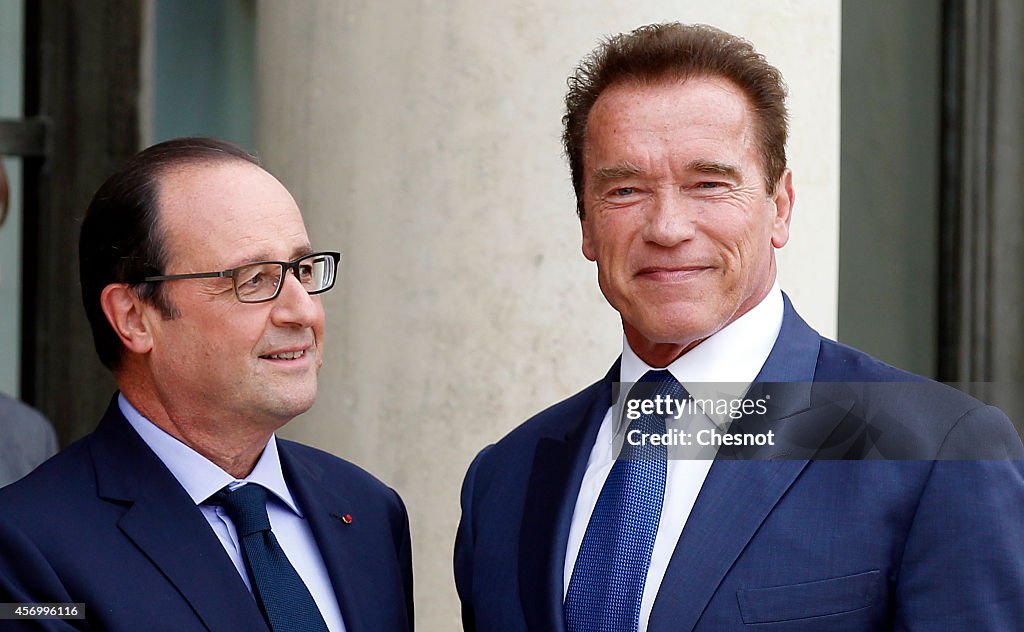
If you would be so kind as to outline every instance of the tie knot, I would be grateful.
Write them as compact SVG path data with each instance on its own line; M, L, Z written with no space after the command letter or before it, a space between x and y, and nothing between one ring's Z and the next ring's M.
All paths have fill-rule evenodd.
M665 369L649 370L637 381L636 385L643 385L643 388L655 390L661 393L675 395L681 393L684 398L688 397L688 393L671 372Z
M638 383L661 383L675 381L674 376L667 369L653 369L646 372L638 381Z
M649 400L654 404L658 404L657 409L664 410L665 405L670 399L672 403L667 407L674 407L689 399L690 395L686 390L668 370L649 370L633 385L627 396L627 400Z
M214 503L222 505L234 523L240 537L246 536L252 533L263 531L269 531L271 527L266 507L267 492L262 486L250 483L231 491L226 488L214 494Z

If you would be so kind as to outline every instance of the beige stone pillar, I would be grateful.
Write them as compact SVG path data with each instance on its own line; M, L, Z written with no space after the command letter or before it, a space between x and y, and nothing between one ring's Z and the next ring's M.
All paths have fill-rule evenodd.
M653 21L706 22L750 38L783 72L791 87L792 135L790 153L798 191L792 242L781 254L782 284L815 326L834 336L837 288L839 0L727 1L712 4L662 1L536 2L310 0L299 2L262 1L258 13L258 146L266 165L296 194L315 246L344 252L339 286L323 298L328 312L328 345L318 404L285 433L366 466L402 494L411 512L416 570L418 628L429 632L458 629L458 605L451 574L452 543L459 515L458 490L466 467L476 452L537 411L600 378L618 354L622 330L597 288L594 267L582 257L570 181L559 143L565 80L575 64L601 37Z

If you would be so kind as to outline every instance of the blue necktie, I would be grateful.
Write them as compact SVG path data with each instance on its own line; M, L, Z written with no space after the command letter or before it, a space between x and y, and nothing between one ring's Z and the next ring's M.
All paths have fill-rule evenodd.
M629 632L638 630L641 602L662 508L667 472L667 451L664 445L632 445L625 440L619 457L613 465L601 491L587 527L571 577L564 606L568 632ZM648 371L631 390L628 399L651 399L660 396L683 402L689 395L668 371ZM638 430L644 435L666 433L665 418L652 414L642 414L639 418L630 422L627 431Z
M266 508L267 491L258 484L247 484L232 491L223 490L214 495L212 502L223 506L235 525L242 547L244 561L252 582L253 591L265 619L273 632L327 632L328 629L312 596L280 546L272 531Z

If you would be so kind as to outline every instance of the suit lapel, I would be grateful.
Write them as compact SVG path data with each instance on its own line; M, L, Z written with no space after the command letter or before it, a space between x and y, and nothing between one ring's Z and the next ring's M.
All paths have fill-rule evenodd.
M117 408L116 396L94 435L91 447L96 471L98 496L108 501L128 505L117 526L160 571L190 605L208 630L267 630L257 605L201 512L171 473L133 430Z
M601 423L612 401L612 383L619 375L619 365L617 361L602 381L592 387L593 394L568 421L565 433L540 439L537 443L526 496L520 530L519 553L519 587L521 601L528 629L564 632L565 626L563 611L563 579L566 545L576 500L592 447Z
M209 630L267 630L255 600L244 584L201 512L193 505L190 512L172 507L169 500L156 493L139 498L119 523L119 527L160 570L189 603ZM186 493L184 500L191 502Z
M792 455L760 451L749 455L725 450L713 463L683 530L659 589L649 621L649 632L688 631L693 629L727 573L755 533L808 463L807 459L795 460ZM784 318L778 338L754 383L773 383L794 382L792 388L781 386L774 389L777 399L766 417L746 420L739 432L758 432L771 428L789 437L799 429L814 428L825 437L845 415L850 406L816 408L811 405L811 388L820 347L820 336L797 315L788 298L784 294ZM816 422L823 422L828 426L824 429ZM765 460L774 457L786 460Z
M377 629L365 608L358 605L377 601L371 597L376 586L359 575L380 564L374 557L379 549L363 545L364 530L375 528L361 521L346 525L340 517L353 512L351 502L339 492L336 484L328 484L322 481L322 470L312 461L296 458L288 442L279 440L278 445L283 471L288 484L310 527L328 572L348 632L373 632Z
M747 399L764 403L768 412L763 415L752 414L740 418L730 426L728 434L764 437L770 432L773 439L772 444L762 446L752 445L722 446L715 459L763 460L833 458L847 448L855 437L841 435L837 430L848 416L854 404L853 397L837 397L831 385L819 385L806 382L755 384L746 395Z
M684 528L660 587L647 628L651 632L692 630L724 577L758 528L806 465L808 461L751 461L717 460L712 466Z

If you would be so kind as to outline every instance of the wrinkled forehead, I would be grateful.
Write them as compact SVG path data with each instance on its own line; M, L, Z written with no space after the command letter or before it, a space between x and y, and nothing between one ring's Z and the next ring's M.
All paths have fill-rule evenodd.
M737 141L748 147L756 143L755 117L749 101L741 89L729 80L715 77L697 77L686 80L651 82L624 82L611 86L602 93L589 113L584 155L603 143L619 144L635 138L650 142L666 141L670 138L674 142L720 137L724 140Z
M619 109L640 108L649 108L652 101L659 101L667 115L673 115L679 119L685 119L691 112L696 100L714 105L708 113L724 118L741 118L746 123L755 124L757 116L751 99L742 87L729 78L711 74L684 75L667 74L654 77L625 78L611 83L601 91L588 113L586 130L588 135L600 114L613 101Z
M589 112L582 154L582 180L585 186L593 181L594 170L639 165L644 159L658 157L672 158L676 164L727 164L751 178L765 178L766 166L763 154L764 140L759 120L749 97L738 84L727 78L714 75L701 74L686 78L664 77L654 80L624 80L610 85L603 91ZM603 164L613 158L625 164Z

